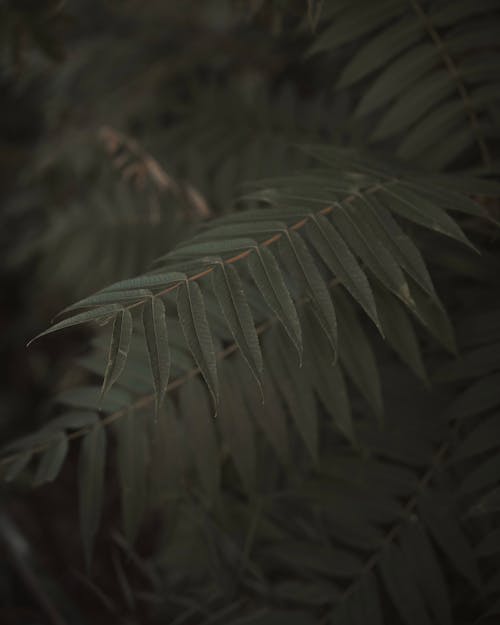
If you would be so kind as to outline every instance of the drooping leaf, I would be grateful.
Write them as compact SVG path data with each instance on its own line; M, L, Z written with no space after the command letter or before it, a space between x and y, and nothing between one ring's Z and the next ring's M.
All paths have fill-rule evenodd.
M287 333L300 354L302 353L302 341L300 324L294 304L284 280L282 273L271 251L266 248L261 248L249 256L248 265L252 276L263 297L273 312L283 325Z
M231 265L218 265L212 273L213 285L219 304L236 343L260 386L263 370L263 364L259 341L251 311L243 289L243 285L235 267Z
M307 348L305 361L306 371L310 376L309 383L314 387L326 410L331 416L338 429L353 443L356 439L354 431L350 402L343 373L339 363L333 364L316 328L310 321L308 315L305 320L307 343Z
M335 311L326 283L304 241L297 232L289 231L286 240L283 240L282 250L293 274L305 287L306 292L313 304L313 310L332 346L335 354L337 350L337 323Z
M177 306L179 318L184 335L193 357L201 372L216 404L218 400L218 381L215 349L212 334L208 323L203 296L200 288L195 281L187 281L178 289Z
M170 353L167 329L165 305L160 298L154 297L148 299L144 305L143 312L143 322L146 342L148 351L150 367L152 373L156 399L156 411L158 411L163 401L168 385L170 369Z
M339 354L341 363L377 415L381 416L383 412L383 403L380 378L378 369L373 351L362 327L359 322L355 311L345 295L340 292L334 293L339 325Z
M432 281L420 251L413 242L411 238L406 235L388 210L372 195L366 198L366 209L365 218L370 224L377 236L383 244L391 253L396 261L405 272L409 275L428 293L432 296L436 295Z
M457 354L457 347L454 329L446 311L441 302L427 293L415 282L409 279L408 283L410 287L411 296L415 304L413 312L416 317L437 341L453 354Z
M282 403L272 382L271 376L264 375L262 392L250 384L251 380L248 370L244 365L241 359L234 359L233 363L243 396L250 415L253 417L276 453L281 462L286 466L290 460L289 453L289 443L286 414Z
M374 290L378 309L384 333L388 341L401 357L411 368L415 374L423 380L427 382L427 376L420 348L416 334L410 319L405 310L398 301L390 293L379 287L375 286Z
M308 230L309 238L320 256L333 273L344 285L349 291L355 300L360 304L377 326L379 323L375 303L370 286L365 274L354 256L331 222L325 217L321 215L314 219Z
M355 254L359 256L372 273L380 280L383 285L409 306L413 305L407 282L398 264L389 250L381 242L365 217L366 211L366 204L359 199L345 205L338 205L332 215L332 219L344 238Z
M383 203L387 205L390 210L398 214L406 219L439 233L471 246L471 244L458 225L449 215L438 206L417 193L401 185L397 187L387 187L383 195L379 195Z
M104 395L118 379L126 365L132 332L132 315L128 309L124 309L116 315L114 322L107 364L102 387L101 394Z

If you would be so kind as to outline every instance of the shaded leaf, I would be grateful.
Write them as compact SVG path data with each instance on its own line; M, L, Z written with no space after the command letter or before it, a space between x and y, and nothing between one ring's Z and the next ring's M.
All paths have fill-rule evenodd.
M143 312L143 322L150 366L153 378L156 400L156 411L158 411L163 401L168 385L170 369L170 350L167 330L165 306L163 302L160 298L154 297L147 300L144 305Z
M305 287L306 292L313 304L313 310L332 346L335 354L337 350L337 323L335 311L326 282L320 273L317 266L302 237L297 233L290 230L287 234L286 240L289 244L289 248L283 244L282 248L291 271Z
M216 404L218 400L218 381L215 349L211 332L208 323L203 296L200 288L195 281L187 281L178 289L177 306L179 318L184 335L193 357L201 372Z
M272 253L266 248L259 248L259 250L251 254L248 259L248 267L253 278L264 299L281 323L300 354L302 353L302 341L300 324L294 304L284 280L282 273Z
M375 303L369 282L355 257L334 227L326 217L320 215L315 218L312 225L308 229L308 235L317 252L335 276L340 280L378 327L379 323Z
M101 394L104 395L118 379L126 365L132 332L132 317L129 309L125 309L116 315L114 322L108 358Z
M369 403L375 413L381 416L383 412L383 402L379 372L371 346L359 322L355 311L345 295L339 292L334 293L339 325L339 345L340 359L347 372Z
M262 356L252 314L243 289L243 285L235 267L228 265L219 264L212 273L212 282L219 304L237 345L260 386L263 370Z

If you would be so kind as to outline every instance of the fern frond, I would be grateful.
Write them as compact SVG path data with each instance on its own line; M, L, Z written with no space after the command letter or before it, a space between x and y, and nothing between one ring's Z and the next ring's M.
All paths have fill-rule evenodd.
M354 53L344 66L337 83L339 88L347 88L362 80L368 81L354 115L359 117L376 114L377 123L371 138L375 142L397 137L399 142L397 153L401 158L419 162L430 169L442 169L459 162L460 157L473 146L486 170L493 167L491 145L495 140L493 109L498 108L498 72L491 71L491 53L497 48L500 29L500 16L497 3L491 1L476 3L472 1L432 3L428 6L418 0L407 3L389 0L371 8L361 1L347 5L342 2L332 2L330 12L324 12L323 29L312 46L311 52L338 52L342 45L354 46ZM377 114L385 106L385 112Z
M93 316L97 318L144 306L151 298L144 298L142 289L149 284L150 297L165 298L166 304L177 308L182 327L191 351L216 397L215 367L207 361L213 351L202 292L196 283L220 267L238 265L250 272L263 298L282 321L290 336L298 338L292 298L302 293L311 300L316 316L335 350L337 343L337 325L335 309L325 288L325 279L304 237L311 227L322 234L317 254L327 261L334 274L377 323L372 292L360 261L383 287L391 292L418 317L425 319L417 307L404 272L414 279L433 301L439 305L428 273L417 247L403 232L392 214L467 243L466 238L455 221L435 203L447 194L443 188L435 199L421 198L412 189L412 181L365 173L353 175L333 166L295 179L290 190L290 181L274 181L274 191L259 191L251 197L271 204L273 208L252 210L214 221L208 229L185 244L179 246L159 261L165 268L144 277L118 283L73 306L89 310L61 321L45 333L83 322ZM246 312L246 327L250 328L249 308L239 281L232 283L225 282L234 307L237 300ZM267 250L274 248L285 263L290 287L286 284L272 253ZM229 327L240 347L248 355L244 336L232 322ZM457 210L481 212L475 204L464 208L459 204ZM178 291L177 302L172 301L173 291ZM258 354L258 345L254 340L254 353ZM452 206L453 193L446 201ZM334 163L338 155L329 153ZM331 185L332 174L338 180ZM318 240L317 235L310 240L315 244Z
M143 477L149 462L164 462L154 449L158 439L171 446L167 469L153 472L169 481L167 491L179 498L191 463L189 455L192 444L170 398L166 411L161 408L165 394L185 385L200 372L207 384L218 416L209 429L217 428L210 437L221 440L246 491L253 493L257 485L256 429L264 434L280 460L288 462L290 445L301 462L319 464L321 453L322 409L329 413L337 434L358 446L359 426L354 425L346 377L356 385L373 412L383 415L383 400L377 365L370 342L353 306L353 301L369 315L389 342L420 376L426 378L419 346L409 315L413 315L439 336L441 328L429 313L429 303L446 319L418 248L399 222L401 218L468 244L458 224L439 204L482 215L477 205L465 199L454 205L456 193L443 184L430 189L414 174L390 176L366 160L350 163L345 152L310 147L328 165L292 179L275 180L250 195L268 208L250 209L214 221L193 238L164 256L157 271L114 284L72 306L68 311L83 310L60 321L43 334L96 319L103 323L114 321L107 364L93 356L84 359L82 365L105 378L103 396L97 387L83 387L63 392L58 401L67 408L93 414L93 424L67 434L64 422L54 429L42 429L33 449L21 444L21 450L1 461L5 465L20 462L21 471L36 450L56 455L56 461L68 439L96 437L96 429L117 423L119 441L127 434L127 423L143 419L147 433L139 458L127 458ZM271 404L282 403L287 412L272 414L272 422L261 425L267 408L256 423L249 410L258 402L253 395L235 397L231 391L237 383L259 392L258 362L266 365ZM397 437L388 456L419 467L431 451L427 448L403 447ZM124 500L126 535L135 535L144 504L131 511ZM198 475L197 482L214 497L221 469L213 467L209 479ZM98 512L85 527L86 550L89 554ZM247 371L224 360L238 350L246 362ZM292 444L286 439L286 414L293 420L295 433ZM380 436L370 429L370 445L376 448ZM162 481L151 490L161 494L165 488ZM269 321L267 303L279 325ZM152 420L150 407L155 401L157 418ZM331 297L327 283L335 288ZM142 308L142 317L132 320Z

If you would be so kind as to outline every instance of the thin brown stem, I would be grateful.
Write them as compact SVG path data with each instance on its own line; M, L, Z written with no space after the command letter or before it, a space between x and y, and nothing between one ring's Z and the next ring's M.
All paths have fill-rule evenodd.
M139 410L147 407L153 404L155 400L155 394L148 394L138 399L125 408L121 409L110 414L103 418L100 422L102 426L107 426L116 421L130 412L130 410ZM28 450L23 450L4 457L0 459L0 466L8 465L29 451L34 454L42 452L47 449L50 443L46 442L33 447ZM183 375L170 382L167 388L167 392L172 391L181 386L186 382L201 373L200 367L194 367ZM220 362L234 353L239 349L235 341L217 354L217 358ZM272 317L261 324L255 329L259 336L276 323L278 318ZM80 438L87 434L91 427L84 427L67 435L67 440L72 440ZM338 279L332 279L328 287L332 288L339 284ZM307 301L307 298L301 298L301 302Z
M319 215L327 215L333 210L334 204L323 208L310 216L303 217L280 233L275 234L256 246L268 247L278 241L291 230L296 231L302 228L313 218ZM102 419L101 424L107 426L128 413L130 409L141 409L153 404L155 397L154 393L142 397L128 407L115 412ZM196 366L184 375L172 381L167 388L167 392L177 388L200 373L200 369ZM10 464L28 451L22 450L0 459L0 467ZM247 257L252 251L253 247L223 261L224 264L233 264ZM218 354L218 359L223 360L238 349L237 344L233 343ZM66 435L69 441L83 436L89 431L89 427L85 427ZM215 265L185 279L189 281L197 280L211 273L214 269ZM159 297L178 288L186 281L180 281L155 294ZM275 317L260 325L256 330L259 335L277 321ZM41 443L29 449L33 454L42 452L48 447L50 443ZM382 184L378 183L363 190L368 195L384 188ZM349 203L358 198L359 194L350 194L335 204ZM143 304L147 299L142 299L127 307L131 309ZM335 285L339 282L334 279L331 284Z
M243 251L222 261L225 265L234 264L249 256L255 248L262 247L267 247L282 239L290 231L296 231L301 229L313 218L320 215L326 215L332 212L335 206L345 203L350 203L357 199L361 193L372 194L384 188L384 185L378 183L361 190L355 194L351 194L340 200L336 201L334 205L327 206L309 216L303 217L298 221L291 225L286 227L282 232L274 234L254 247ZM218 263L215 264L191 276L187 277L187 281L194 281L202 278L213 272L215 267ZM177 289L186 282L183 280L170 285L164 289L155 294L158 298ZM143 305L146 300L145 298L135 302L126 308L131 309Z

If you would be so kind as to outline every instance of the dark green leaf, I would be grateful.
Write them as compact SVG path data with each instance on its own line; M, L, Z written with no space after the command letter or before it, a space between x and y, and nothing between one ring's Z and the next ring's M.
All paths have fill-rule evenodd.
M272 253L266 248L261 248L249 255L248 265L253 278L263 297L275 315L283 325L287 333L301 355L302 351L302 342L300 325L295 306L286 285L281 271Z
M363 308L378 327L379 323L375 303L368 280L353 254L328 219L320 214L308 228L309 237L316 250L330 270L344 285L349 291L353 297Z
M215 349L211 332L208 323L203 296L200 288L196 282L187 280L178 290L177 306L179 318L185 338L195 361L199 368L216 404L218 399L218 381Z
M131 312L127 309L125 309L116 315L114 322L108 359L101 393L103 396L119 378L126 364L133 329Z
M154 297L149 299L144 303L143 314L143 322L148 353L155 391L156 399L156 411L158 411L163 401L168 385L170 369L170 351L167 330L165 305L160 298Z
M325 281L321 275L314 260L301 236L293 231L289 231L286 240L289 244L289 249L284 243L283 248L292 273L305 287L306 292L313 304L313 310L330 342L335 354L337 350L337 322L334 307Z
M383 401L378 369L371 346L359 322L355 311L345 295L339 292L334 292L339 324L339 344L340 360L349 375L365 397L376 414L381 416L383 412Z
M260 386L263 370L262 356L252 314L243 289L243 285L236 269L231 265L224 265L220 264L212 273L213 285L219 304L236 343Z
M386 338L391 345L411 368L418 377L427 382L427 376L416 334L410 319L404 308L401 305L391 294L379 287L374 289L376 299L377 307L382 324L382 328Z

